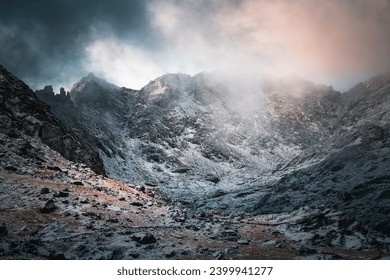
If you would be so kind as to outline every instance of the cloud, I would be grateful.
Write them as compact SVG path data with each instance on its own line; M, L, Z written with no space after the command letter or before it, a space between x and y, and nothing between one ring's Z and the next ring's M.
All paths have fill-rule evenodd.
M82 68L87 58L86 48L96 39L108 36L114 36L128 41L137 46L155 46L159 44L153 41L153 32L150 27L146 12L146 5L144 0L122 1L86 0L81 1L69 0L65 1L59 0L34 1L24 0L0 1L0 63L34 87L38 87L47 83L66 83L84 75L89 70Z
M85 69L89 69L97 75L104 77L109 81L117 85L129 87L135 89L139 89L147 84L152 79L164 74L164 70L160 68L158 64L152 57L156 54L148 53L143 49L137 48L126 42L122 42L114 38L108 39L96 40L86 47L87 57L83 66Z
M0 3L0 63L35 87L48 83L68 85L89 72L94 72L113 82L135 88L141 84L167 72L182 72L192 74L203 71L217 71L239 80L249 76L253 78L271 75L299 75L305 78L334 85L344 89L356 82L371 75L390 70L390 0L336 0L322 1L300 0L244 0L196 1L186 0L114 1L94 0L74 1L49 0L43 1L15 0Z
M368 75L387 70L390 64L390 36L388 31L390 27L390 2L385 0L368 1L362 0L326 1L290 0L268 1L260 0L226 1L191 1L172 1L159 1L150 7L155 28L160 29L175 56L186 63L184 68L202 70L220 70L242 72L257 74L286 75L291 73L318 80L329 81L338 84L348 83L351 78L366 74Z

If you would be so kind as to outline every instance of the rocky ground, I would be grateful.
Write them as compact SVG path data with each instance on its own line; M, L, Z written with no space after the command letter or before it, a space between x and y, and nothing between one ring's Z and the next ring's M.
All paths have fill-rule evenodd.
M364 227L341 212L324 208L303 208L293 213L274 215L227 214L220 211L210 210L203 212L181 205L162 196L157 189L151 187L128 185L96 174L84 165L72 163L36 140L28 139L41 156L39 159L25 158L20 152L20 141L11 141L2 134L0 182L0 259L306 259L368 259L389 258L390 240L366 231Z

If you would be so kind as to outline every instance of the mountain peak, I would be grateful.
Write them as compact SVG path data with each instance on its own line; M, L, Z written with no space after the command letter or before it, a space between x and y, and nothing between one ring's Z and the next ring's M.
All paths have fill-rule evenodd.
M102 78L95 76L92 72L88 74L88 75L81 78L80 81L76 82L76 83L73 87L77 86L75 85L80 85L85 86L89 83L96 83L102 86L118 87L115 85L108 82Z
M315 83L311 81L306 80L300 77L292 76L276 79L269 79L265 81L263 88L264 92L269 94L284 95L289 96L302 97L316 95L321 95L330 93L334 93L333 87Z
M120 89L117 85L112 84L101 78L97 77L92 73L89 73L88 75L80 79L80 81L76 82L73 86L70 92L71 99L76 106L82 103L99 100L97 101L101 102L103 97L103 100L105 95L110 94L119 90Z
M371 90L379 90L385 88L389 88L390 86L390 73L386 74L384 74L375 76L363 83L364 87Z
M348 95L354 96L354 98L366 98L372 96L376 96L378 97L383 95L383 93L385 97L389 91L390 93L390 73L386 73L388 74L381 74L373 77L365 81L358 84L347 92Z
M66 158L81 163L85 163L97 172L104 174L103 164L98 153L92 149L89 145L80 143L79 139L64 126L57 117L55 117L49 107L44 103L40 101L30 88L15 76L0 66L0 134L5 135L11 135L16 138L23 139L24 147L34 148L30 143L32 138L38 141L32 145L38 144L38 147L42 143L61 154ZM49 94L54 96L53 90L51 86L46 86L45 89ZM27 156L31 151L22 153Z
M174 91L181 92L186 92L188 87L192 81L192 77L188 74L176 73L169 73L155 79L151 81L143 88L140 90L146 93L150 96L157 96L165 93Z

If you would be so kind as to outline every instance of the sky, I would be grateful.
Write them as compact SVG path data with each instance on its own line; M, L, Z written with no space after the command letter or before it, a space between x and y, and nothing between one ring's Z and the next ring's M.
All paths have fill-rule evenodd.
M72 84L90 72L118 85L138 89L157 77L167 73L183 73L194 74L205 71L223 73L238 80L247 78L262 79L266 77L297 76L320 83L331 85L342 91L371 76L390 71L390 0L331 0L323 1L301 0L151 0L117 0L113 1L93 0L52 0L42 1L20 0L0 0L0 63L36 90L50 83L56 88L63 86L69 90Z

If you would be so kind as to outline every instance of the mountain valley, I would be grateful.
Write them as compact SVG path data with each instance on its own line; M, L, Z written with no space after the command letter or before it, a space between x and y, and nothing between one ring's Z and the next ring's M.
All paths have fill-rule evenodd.
M13 259L296 259L388 259L390 255L390 136L390 76L378 76L357 85L347 92L341 93L330 87L295 78L263 81L257 85L247 85L245 79L238 87L212 73L201 73L194 76L182 74L167 74L152 81L140 90L119 87L91 74L78 81L68 93L63 89L56 95L50 85L35 92L1 66L0 71L0 104L1 108L0 141L0 258Z

